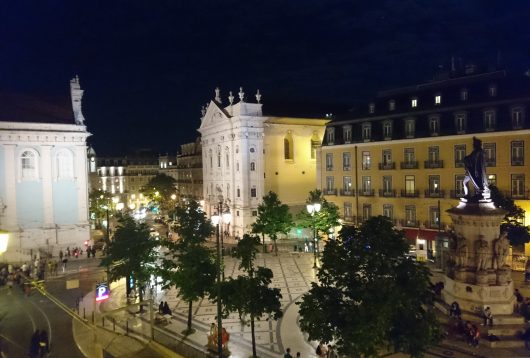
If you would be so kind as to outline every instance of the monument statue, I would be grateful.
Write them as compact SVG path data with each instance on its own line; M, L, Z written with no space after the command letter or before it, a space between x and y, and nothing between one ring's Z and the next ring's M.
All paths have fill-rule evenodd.
M506 262L509 252L509 242L507 238L507 232L504 230L494 244L494 248L496 268L500 269L506 266Z
M456 259L456 265L459 267L467 267L468 253L467 243L465 238L461 236L457 237Z
M488 265L488 261L490 258L490 252L488 243L481 234L480 236L479 234L479 240L477 240L476 262L477 264L477 271L481 271L486 270L492 266Z
M473 137L473 151L464 158L465 171L465 177L463 181L464 197L467 199L490 199L490 193L485 168L484 153L482 147L482 141L475 137ZM469 194L469 189L467 184L470 180L475 188L476 195L472 198Z

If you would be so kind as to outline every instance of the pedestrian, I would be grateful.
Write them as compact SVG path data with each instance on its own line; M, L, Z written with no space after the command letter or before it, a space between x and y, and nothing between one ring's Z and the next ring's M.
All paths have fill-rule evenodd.
M486 325L492 326L493 324L493 316L489 306L487 306L483 312L484 323L482 325L488 326Z
M296 358L301 358L301 353L299 352L296 353Z
M521 309L521 307L524 301L524 297L523 296L519 291L520 290L516 289L515 290L514 294L516 298L516 312L519 313L520 313Z
M525 348L528 350L530 350L530 328L527 328L522 336L525 342Z
M326 358L327 354L327 349L325 344L323 343L325 342L320 342L316 349L316 353L318 357L322 358Z
M37 358L39 354L39 347L40 331L37 329L33 334L31 337L30 341L30 345L29 354L30 358Z
M450 308L450 312L449 310L450 317L461 318L461 310L459 306L458 302L454 301L451 305Z
M89 246L88 246L86 251L87 255L87 258L90 258L91 251L91 247Z
M327 358L337 358L337 355L335 351L334 350L333 346L330 344L329 346L328 344Z
M66 251L67 253L67 257L70 257L71 256L71 252L69 247L68 246Z
M65 257L62 261L62 269L63 273L65 272L67 263L68 261L69 260Z
M285 355L284 353L284 358L293 358L291 354L290 353L290 348L287 348L286 351Z
M478 349L480 337L480 332L477 326L473 324L472 327L472 335L473 333L472 340L472 346Z
M164 304L164 314L167 315L171 315L172 313L168 305L167 300Z
M94 259L96 256L96 249L93 245L92 250L92 255Z
M61 261L62 261L64 254L62 250L62 248L59 253L60 262Z
M164 305L162 300L159 305L159 314L164 314Z

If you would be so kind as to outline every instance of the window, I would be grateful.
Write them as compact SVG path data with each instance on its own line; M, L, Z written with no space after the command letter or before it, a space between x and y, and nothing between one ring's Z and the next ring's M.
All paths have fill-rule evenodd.
M217 150L217 167L220 168L221 166L221 150L219 147Z
M383 193L387 193L385 194L391 193L393 189L392 186L392 176L383 176L383 183L382 181L383 187Z
M428 158L429 162L434 163L438 162L440 158L439 155L439 147L437 146L432 146L428 148Z
M465 177L465 175L455 175L455 188L454 186L455 194L456 194L455 197L460 197L464 196L463 182Z
M489 88L488 92L490 97L495 97L497 94L497 86L495 85L490 85Z
M348 152L343 152L343 157L342 155L343 163L343 171L347 171L351 170L351 154Z
M372 208L371 204L365 204L367 203L363 204L363 220L365 221L371 218L372 216Z
M252 198L256 198L257 196L257 191L255 187L251 188L251 196Z
M290 130L284 138L284 159L287 160L292 160L294 159L294 155L293 140Z
M333 169L333 153L326 153L326 170L328 171L332 171Z
M460 133L465 133L467 125L467 114L465 113L459 113L455 114L455 125L457 133L462 134Z
M393 205L389 204L384 204L383 207L383 216L384 216L392 220L393 218Z
M385 140L388 140L392 138L392 121L386 121L384 122L383 123L383 136Z
M369 176L363 176L362 179L362 189L364 193L366 193L371 191L371 177Z
M484 112L484 129L487 131L491 131L495 130L496 124L496 112L493 110L488 110Z
M237 188L237 197L240 198L240 188Z
M513 129L519 129L523 128L524 122L524 111L522 107L515 107L511 109L511 115L512 125Z
M330 127L326 128L327 143L331 145L334 144L335 136L335 128L333 127Z
M434 227L438 228L440 224L440 215L439 210L437 206L431 206L429 209L429 223L431 228Z
M255 149L256 148L252 147L249 149L250 153L255 153Z
M362 137L363 141L369 141L371 138L371 123L363 123L362 128Z
M416 98L412 98L411 101L411 106L412 108L416 108L418 104L418 99Z
M415 177L412 175L406 175L405 178L405 190L408 195L411 195L415 193Z
M461 89L460 93L460 97L461 101L467 101L468 97L468 90L464 88L465 89Z
M488 174L488 178L487 178L489 187L490 186L497 186L497 178L496 174Z
M352 129L351 125L349 125L343 127L343 135L344 143L349 144L347 143L351 143L352 139Z
M520 166L524 165L524 142L522 141L515 141L511 142L511 165L514 166Z
M255 171L255 162L251 162L250 165L250 171Z
M512 174L511 177L511 193L513 198L523 198L525 193L525 175L523 174Z
M237 162L236 165L236 171L239 172L239 162Z
M374 103L370 103L369 106L369 113L372 114L375 112L375 105Z
M405 163L410 164L414 162L415 160L415 152L414 148L405 148L404 151L404 157Z
M496 144L494 143L484 143L483 146L485 165L489 167L495 167L496 165Z
M213 158L212 151L210 148L209 153L210 165L210 169L213 169Z
M365 170L369 170L371 167L371 159L370 152L364 151L362 153L362 169Z
M436 94L434 98L434 101L435 105L440 105L441 103L441 94Z
M466 145L464 144L462 145L455 145L454 147L454 151L455 167L464 167L464 158L466 155Z
M316 131L314 131L311 140L311 159L316 159L316 155L317 149L320 145L320 141Z
M344 176L343 179L343 190L347 192L350 192L352 188L352 180L351 176Z
M230 166L229 155L229 151L227 147L225 150L225 160L226 168L229 168Z
M38 175L37 158L37 153L32 150L27 150L22 153L21 158L21 178L25 180L37 179Z
M57 177L60 179L71 179L74 177L73 162L73 156L71 152L67 150L60 150L56 155Z
M429 119L429 132L431 136L436 136L440 134L440 118L437 114L436 116L430 116Z
M258 213L258 211L256 210L252 210L251 216L252 214L253 217L257 217Z
M439 194L440 192L440 176L438 175L429 175L429 193L432 194Z
M350 219L351 221L352 215L352 204L347 202L346 202L344 204L344 217Z
M409 119L405 120L405 135L407 138L411 138L415 136L415 120L413 119Z
M405 226L416 226L416 209L414 205L406 205L405 208Z
M327 176L326 179L326 189L328 192L333 190L334 188L334 177L332 176Z
M395 100L390 100L389 103L389 111L394 111L395 109Z
M384 149L382 152L382 161L383 167L386 167L392 164L392 153L391 149Z

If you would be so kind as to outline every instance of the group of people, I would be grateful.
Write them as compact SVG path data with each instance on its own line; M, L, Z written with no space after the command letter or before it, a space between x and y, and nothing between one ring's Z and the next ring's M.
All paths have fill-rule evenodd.
M171 315L172 313L171 309L170 309L168 304L167 301L161 301L159 305L159 314L164 315Z
M208 349L213 350L211 351L216 351L218 346L218 328L216 324L212 323L210 327L210 329L209 333L207 337L208 342L207 343ZM221 332L221 336L222 348L225 349L229 341L230 337L230 335L227 330L223 327Z
M44 357L49 351L49 344L48 335L46 331L37 329L33 334L31 338L30 344L29 357L31 358Z

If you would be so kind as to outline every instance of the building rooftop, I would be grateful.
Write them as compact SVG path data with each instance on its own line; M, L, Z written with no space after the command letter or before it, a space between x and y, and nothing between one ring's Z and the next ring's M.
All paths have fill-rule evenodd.
M7 122L47 123L74 124L74 118L71 101L68 96L63 97L59 96L38 96L25 94L7 93L0 93L0 121Z

